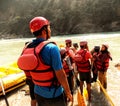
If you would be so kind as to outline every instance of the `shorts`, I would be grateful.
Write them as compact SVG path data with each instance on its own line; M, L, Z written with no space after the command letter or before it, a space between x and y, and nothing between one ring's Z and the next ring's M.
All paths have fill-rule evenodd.
M34 84L32 80L30 79L26 79L26 84L29 86L30 96L32 100L35 100L34 89Z
M86 81L86 83L91 83L91 72L79 72L80 81Z
M59 96L55 98L45 98L37 94L35 94L38 105L39 106L67 106L66 103L65 95L63 94L62 94Z

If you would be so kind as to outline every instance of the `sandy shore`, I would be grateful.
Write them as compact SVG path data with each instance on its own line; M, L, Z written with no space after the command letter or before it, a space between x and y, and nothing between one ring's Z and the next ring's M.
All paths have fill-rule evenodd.
M28 90L28 86L26 85L22 87L11 92L7 94L7 98L10 106L30 106L30 99L29 95L25 95L25 90ZM93 83L92 86L92 92L91 96L92 94L92 99L91 103L87 101L87 100L85 97L86 102L86 106L110 106L110 105L102 92L100 92L98 83ZM74 93L74 105L72 106L78 106L77 97L77 89ZM0 97L0 106L6 106L5 102L4 97Z

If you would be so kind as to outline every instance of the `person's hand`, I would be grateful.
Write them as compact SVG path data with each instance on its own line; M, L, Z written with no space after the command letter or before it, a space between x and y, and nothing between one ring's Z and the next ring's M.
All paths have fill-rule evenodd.
M73 97L71 93L66 93L66 95L69 101L73 102Z

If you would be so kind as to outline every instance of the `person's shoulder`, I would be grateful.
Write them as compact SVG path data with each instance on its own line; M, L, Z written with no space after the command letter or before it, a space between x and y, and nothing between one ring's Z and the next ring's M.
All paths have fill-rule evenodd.
M53 48L58 46L53 42L51 42L46 45L52 48L53 46Z
M60 50L59 49L57 45L51 42L50 44L49 42L46 46L46 48L52 51L58 50L56 51Z
M86 55L90 57L92 57L92 55L90 51L88 50L86 50Z

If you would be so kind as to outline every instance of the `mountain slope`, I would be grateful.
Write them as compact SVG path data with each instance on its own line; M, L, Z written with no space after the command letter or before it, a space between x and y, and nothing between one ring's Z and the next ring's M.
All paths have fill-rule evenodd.
M69 34L86 33L105 32L120 31L120 9L119 4L120 6L120 1L118 0L9 0L1 0L0 3L0 37L2 38L4 34L8 37L32 37L32 36L29 30L29 22L33 17L38 16L43 16L47 18L51 23L52 33L53 35L64 34Z

